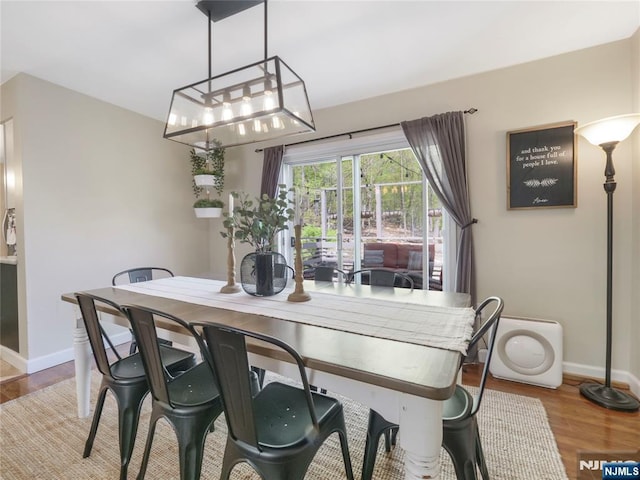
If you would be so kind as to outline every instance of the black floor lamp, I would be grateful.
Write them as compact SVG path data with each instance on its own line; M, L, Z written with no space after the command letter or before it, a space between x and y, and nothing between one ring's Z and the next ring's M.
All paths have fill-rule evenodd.
M581 394L591 401L606 408L623 411L637 411L640 407L640 402L633 396L611 387L612 314L612 283L613 211L613 196L616 186L614 178L615 172L612 159L612 153L618 143L626 139L640 123L640 113L607 118L586 124L576 129L576 133L581 135L592 144L602 147L606 154L606 160L604 189L607 195L607 257L606 354L605 381L604 385L597 383L583 383L580 387Z

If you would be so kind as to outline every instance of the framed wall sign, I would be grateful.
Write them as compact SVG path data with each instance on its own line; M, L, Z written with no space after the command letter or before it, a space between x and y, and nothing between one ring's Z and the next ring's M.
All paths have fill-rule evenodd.
M576 144L574 131L577 122L568 121L561 123L546 125L507 132L507 201L508 209L559 207L577 207L576 166Z

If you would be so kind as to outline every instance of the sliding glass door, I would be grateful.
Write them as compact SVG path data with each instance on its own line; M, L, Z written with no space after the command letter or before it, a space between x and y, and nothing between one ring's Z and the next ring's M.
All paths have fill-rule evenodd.
M335 155L314 160L312 156L299 163L291 161L285 163L285 181L295 189L297 200L301 206L303 257L306 278L313 278L316 266L332 266L348 272L370 267L389 269L411 275L416 288L442 289L442 210L434 196L430 192L425 178L411 150L407 148L378 152L347 155Z

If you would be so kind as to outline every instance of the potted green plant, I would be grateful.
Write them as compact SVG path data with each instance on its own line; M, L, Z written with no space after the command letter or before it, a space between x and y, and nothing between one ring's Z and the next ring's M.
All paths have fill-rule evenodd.
M217 199L201 198L196 201L193 206L195 214L197 218L219 218L222 214L222 209L224 205L224 201Z
M218 146L217 148L204 152L197 152L192 148L190 152L191 169L193 177L192 188L197 200L194 205L194 210L197 218L216 218L221 216L222 208L224 204L222 200L211 198L211 189L214 189L219 196L222 192L224 187L224 159L225 149ZM201 195L206 195L206 198L201 198Z
M191 148L190 155L191 167L193 178L193 185L194 193L198 196L203 193L206 187L213 187L219 195L222 193L224 186L224 164L225 148L219 147L205 152L197 152Z
M248 254L242 263L253 262L252 274L255 274L256 294L262 296L273 295L274 254L277 234L282 231L288 229L288 223L293 220L295 210L290 207L291 202L288 198L288 194L293 190L287 190L285 185L279 185L279 194L274 198L264 195L254 200L250 199L248 195L232 192L232 197L239 200L231 213L224 213L225 219L223 223L226 230L221 232L222 237L227 238L233 231L233 237L241 243L247 243L253 246L255 253Z

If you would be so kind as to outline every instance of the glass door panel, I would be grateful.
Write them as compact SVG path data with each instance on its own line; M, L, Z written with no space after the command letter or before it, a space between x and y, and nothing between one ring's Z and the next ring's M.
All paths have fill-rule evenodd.
M338 267L339 263L338 256L338 164L334 161L320 163L297 165L291 167L292 182L300 208L303 224L301 236L303 265L305 272L305 278L313 278L313 269L318 266L331 266Z
M350 156L348 157L342 157L338 163L340 166L340 177L339 186L341 207L340 210L341 214L340 223L341 228L338 229L338 247L339 257L338 268L346 272L353 271L355 254L356 238L354 230L354 214L356 209L354 209L355 202L353 193L354 191L354 158Z

